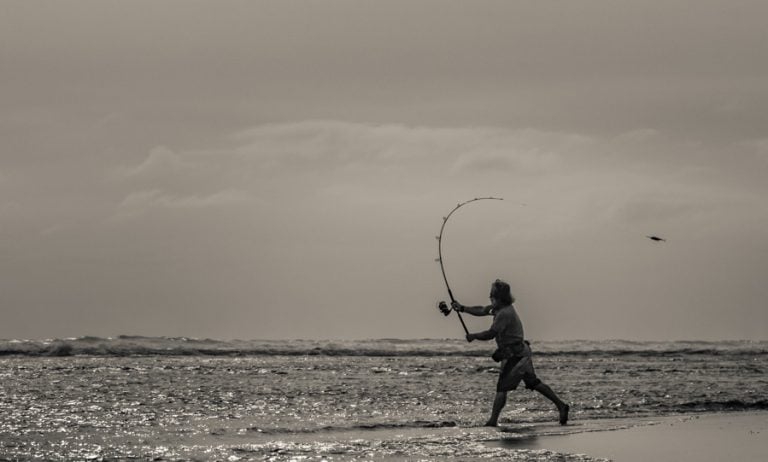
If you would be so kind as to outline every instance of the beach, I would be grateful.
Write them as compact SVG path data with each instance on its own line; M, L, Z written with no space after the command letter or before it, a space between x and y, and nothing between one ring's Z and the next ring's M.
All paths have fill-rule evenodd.
M388 429L319 435L311 438L315 443L319 440L338 449L347 446L351 448L362 442L380 450L372 450L363 457L348 458L343 454L330 455L329 459L344 460L405 460L412 458L424 458L436 460L458 457L462 460L486 460L490 458L527 461L534 460L596 461L609 460L621 462L671 461L684 462L757 461L768 460L768 412L732 412L734 413L668 416L658 418L622 419L576 422L566 427L558 428L552 424L511 424L499 429L482 428ZM300 439L292 444L281 441L272 441L273 460L297 460L302 457L313 458L311 454L303 453L299 450L306 442ZM400 450L406 447L405 441L420 441L429 453L415 452L406 455ZM265 442L242 446L245 453L249 448L255 452L265 447Z
M447 339L332 341L221 341L206 339L126 337L112 338L86 337L48 341L0 340L0 460L261 460L282 461L447 460L573 461L616 460L766 460L768 407L763 391L768 388L768 342L629 342L619 341L533 342L537 374L571 404L571 421L560 427L554 406L538 394L521 388L511 392L498 429L484 427L493 397L498 368L482 345L468 348L465 341Z
M639 425L621 429L525 438L500 438L498 446L517 449L544 449L561 453L576 454L585 454L595 458L604 458L621 462L674 461L708 462L731 461L768 461L768 412L738 412L740 413L710 414L687 416L673 416L647 420ZM637 425L638 422L627 421L627 425Z

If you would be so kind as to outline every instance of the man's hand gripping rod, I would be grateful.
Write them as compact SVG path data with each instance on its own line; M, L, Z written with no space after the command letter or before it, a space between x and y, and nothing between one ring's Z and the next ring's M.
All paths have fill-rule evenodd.
M463 206L476 201L483 200L503 200L502 198L490 197L483 197L481 198L476 198L460 203L445 217L443 217L443 221L439 235L435 237L438 241L438 249L439 257L436 261L440 263L442 275L450 298L452 302L456 302L446 276L443 262L442 249L442 238L445 227L451 215ZM439 310L446 316L448 316L452 310L447 306L446 302L441 301L438 306ZM466 334L468 335L469 333L465 323L459 311L456 311L457 315Z

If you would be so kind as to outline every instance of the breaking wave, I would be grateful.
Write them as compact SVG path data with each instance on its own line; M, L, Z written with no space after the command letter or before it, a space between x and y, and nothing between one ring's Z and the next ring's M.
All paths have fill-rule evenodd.
M744 401L740 399L730 399L732 400L718 401L708 400L698 401L694 401L683 403L677 406L682 410L685 411L719 412L724 411L745 411L768 410L768 400L759 400L752 402Z
M350 356L389 357L407 356L438 357L460 356L465 357L488 357L493 350L492 342L478 346L454 339L416 339L412 340L394 339L327 341L311 340L229 340L199 339L183 337L149 337L130 335L122 335L114 338L87 336L75 338L39 340L0 340L0 355L63 357L79 355L124 357L129 356ZM632 356L648 357L669 356L759 356L768 355L768 342L747 341L699 342L634 342L615 340L602 341L583 341L533 342L533 348L538 356L589 357L609 357Z

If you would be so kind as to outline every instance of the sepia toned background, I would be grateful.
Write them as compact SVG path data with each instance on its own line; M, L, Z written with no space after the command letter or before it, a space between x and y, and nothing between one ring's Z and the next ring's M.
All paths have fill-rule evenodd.
M764 24L768 5L758 1L304 1L71 1L55 2L1 1L0 11L0 338L36 338L124 334L230 338L433 338L462 336L457 320L442 317L433 306L447 296L436 259L441 219L458 203L477 196L500 196L506 200L476 202L454 214L445 232L444 258L453 293L465 304L486 303L489 283L498 277L510 282L529 337L540 339L765 339L768 334L768 34ZM471 319L471 329L485 328L488 319ZM646 235L661 235L667 242L652 242Z

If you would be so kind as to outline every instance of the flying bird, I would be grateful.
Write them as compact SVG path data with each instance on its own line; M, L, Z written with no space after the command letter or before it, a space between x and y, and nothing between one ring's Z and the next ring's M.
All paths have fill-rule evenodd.
M653 235L651 236L645 236L648 238L654 241L659 242L666 242L666 239Z

